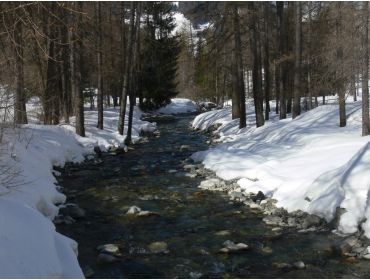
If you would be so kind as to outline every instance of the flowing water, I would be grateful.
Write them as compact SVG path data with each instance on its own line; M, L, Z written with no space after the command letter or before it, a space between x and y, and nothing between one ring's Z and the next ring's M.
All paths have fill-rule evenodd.
M192 178L185 176L183 161L195 151L208 149L206 136L198 132L191 131L189 123L194 116L184 115L169 123L158 124L159 135L150 135L144 143L136 144L128 153L120 155L102 154L102 163L88 161L79 165L68 164L63 170L59 182L68 198L68 202L75 203L86 210L86 216L69 225L61 224L56 227L58 231L76 240L79 244L79 263L84 270L94 270L93 278L339 278L370 277L369 263L365 261L356 261L352 263L341 257L328 253L328 249L336 237L329 233L308 233L302 234L287 230L281 237L275 238L271 228L262 222L263 215L253 211L240 203L230 202L226 194L201 190L196 187L204 178L200 177ZM113 243L120 247L121 255L118 262L103 264L97 262L97 245ZM251 249L235 254L222 254L218 252L226 240L247 243ZM132 205L160 214L148 217L135 217L125 214ZM275 269L273 263L291 263L302 260L306 265L306 269ZM155 254L149 250L152 242L165 242L168 246L168 252ZM180 151L180 145L190 145L192 151Z

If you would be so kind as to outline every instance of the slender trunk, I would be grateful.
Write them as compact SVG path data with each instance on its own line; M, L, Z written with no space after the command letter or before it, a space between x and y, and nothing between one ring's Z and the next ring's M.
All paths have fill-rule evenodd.
M15 25L14 36L14 44L15 44L14 48L15 64L15 91L14 114L14 118L15 124L27 124L26 103L26 99L24 89L24 80L23 57L23 47L22 26L22 22L18 21Z
M127 93L129 85L129 81L131 77L132 69L132 58L134 41L135 33L134 27L135 23L135 15L134 11L135 7L135 2L132 1L131 4L130 13L131 11L130 20L130 36L128 48L126 51L125 56L125 74L123 79L124 81L123 85L121 98L120 103L120 114L119 118L118 131L120 135L123 135L124 131L124 124L126 111L127 99Z
M250 8L252 12L252 20L250 21L252 34L251 41L251 52L253 55L253 68L252 72L253 88L253 93L255 109L256 119L256 126L259 127L264 125L263 108L263 96L261 84L262 79L261 66L261 54L260 49L258 44L260 40L259 31L257 25L257 8L253 2L249 2Z
M312 97L311 75L311 42L312 32L311 28L312 20L312 3L308 1L308 26L307 45L308 45L307 52L307 82L308 98L307 109L310 110L313 108Z
M286 39L285 36L284 10L284 2L277 2L277 10L278 26L279 48L279 60L280 58L279 67L279 95L280 119L285 119L287 111L286 102L287 79L286 62L282 60L284 59Z
M336 79L338 96L339 96L339 126L342 127L346 126L346 119L345 96L345 91L343 81L343 49L340 42L342 37L341 31L342 29L342 19L341 12L342 6L340 2L336 2L338 13L336 20L336 28L337 46L336 55L339 62L339 65L337 71Z
M129 97L130 99L129 114L127 134L125 141L125 144L128 145L132 144L132 133L133 117L134 105L135 107L136 94L138 87L137 79L139 78L138 71L140 48L139 42L140 40L139 33L140 35L140 23L141 7L141 3L137 3L136 10L136 20L134 28L135 33L133 39L134 43L135 41L133 52L133 59L132 64L133 70L131 74L130 91Z
M233 5L233 17L234 37L235 51L234 49L235 75L236 76L235 83L236 81L235 88L236 93L239 97L239 111L240 115L239 122L239 128L243 128L246 127L246 119L245 96L245 91L244 78L243 65L241 47L241 42L240 27L238 9L237 5Z
M363 51L363 65L362 70L363 68L362 79L362 136L366 136L370 134L369 106L369 87L368 83L369 75L369 52L368 48L369 16L369 2L363 1L362 5L363 5L363 17L364 22L363 41L362 45Z
M294 75L294 100L292 116L293 119L300 115L301 110L300 106L301 90L301 71L302 49L302 25L301 21L302 17L302 8L300 2L295 2L295 65L294 70L295 68Z
M265 120L269 120L270 104L269 104L271 93L270 63L269 58L269 26L268 17L269 19L268 8L269 2L264 2L264 9L265 27L264 48L264 60L265 82Z
M76 22L69 31L70 55L71 81L72 88L74 99L74 110L76 121L76 133L81 136L85 138L84 115L84 107L82 85L81 71L82 49L82 45L81 38L76 38L75 32L79 32L79 37L82 35L80 31L81 27L82 20L82 16L80 13ZM78 9L82 12L83 2L78 2Z
M102 26L101 19L101 3L102 2L99 1L95 2L96 14L96 18L97 40L97 80L98 94L97 99L98 119L97 128L102 129L103 129L103 100L104 96L103 91L103 87L102 66L102 31L101 24Z

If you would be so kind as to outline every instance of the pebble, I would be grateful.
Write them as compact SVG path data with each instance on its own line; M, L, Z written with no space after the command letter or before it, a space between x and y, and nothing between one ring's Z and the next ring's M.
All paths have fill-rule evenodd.
M293 262L293 266L297 269L304 269L306 267L303 261L298 261L294 263Z
M166 242L160 241L159 242L155 242L151 243L148 247L151 253L156 254L164 253L165 254L169 253L168 246Z
M119 247L117 245L113 244L106 244L102 245L99 245L97 248L97 249L100 253L115 254L119 253Z
M278 269L287 269L292 268L292 265L287 263L273 263L273 267L277 268Z
M243 243L239 243L235 244L235 243L229 240L228 240L223 243L223 245L226 247L221 248L219 252L224 253L233 253L246 250L250 248L249 247L248 245Z

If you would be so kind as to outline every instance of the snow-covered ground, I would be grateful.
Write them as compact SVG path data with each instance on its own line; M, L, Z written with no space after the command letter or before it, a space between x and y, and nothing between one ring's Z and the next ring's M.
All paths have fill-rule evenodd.
M84 160L84 156L93 152L94 146L98 145L104 150L112 145L121 146L125 138L116 132L119 113L118 109L105 109L104 114L104 130L96 129L97 117L97 112L88 110L85 111L86 138L80 137L74 133L75 128L71 125L63 124L56 126L50 126L38 124L37 113L39 104L36 99L27 105L29 112L28 116L31 123L14 130L9 129L5 135L1 145L0 168L1 182L8 181L0 186L0 278L82 278L83 274L77 261L77 244L72 240L56 232L52 221L57 214L59 209L56 205L64 202L66 197L57 190L56 181L52 171L54 166L63 166L67 161L80 162ZM138 141L140 130L151 131L155 129L155 125L140 120L141 112L137 107L134 113L133 140Z
M241 188L248 192L256 192L260 190L278 200L278 205L292 211L300 209L325 218L329 221L334 217L337 207L345 208L346 212L340 218L339 230L344 233L355 233L359 227L364 229L366 236L370 238L370 137L361 137L361 101L353 102L347 101L347 126L340 129L338 107L333 96L329 101L329 105L320 106L303 114L295 119L278 120L273 107L271 113L272 119L260 128L255 128L255 119L253 103L247 101L247 128L238 130L238 120L231 120L231 107L204 113L196 117L193 123L194 128L204 130L215 124L221 124L217 131L220 135L220 144L206 151L196 153L192 156L194 160L203 162L206 168L213 170L220 177L227 180L237 179Z
M171 103L166 106L159 109L157 113L168 114L178 114L194 112L198 111L198 107L196 103L194 101L184 98L173 98L172 100L171 98Z

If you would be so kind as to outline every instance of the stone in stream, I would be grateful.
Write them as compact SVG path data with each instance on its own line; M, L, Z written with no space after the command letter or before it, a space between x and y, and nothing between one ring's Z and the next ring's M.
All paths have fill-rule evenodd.
M100 253L111 254L118 254L119 252L119 247L117 245L113 244L105 244L103 245L99 245L97 248L97 249Z
M190 145L181 145L179 150L181 151L179 152L185 152L190 150Z
M220 236L226 236L231 234L232 233L228 230L223 230L216 232L215 235Z
M287 263L278 263L276 262L272 264L274 268L279 269L288 269L292 268L292 265Z
M161 254L161 253L165 254L169 253L168 247L167 243L162 241L157 241L159 242L154 242L149 245L148 248L149 249L151 253L156 254Z
M127 212L126 214L130 215L134 215L139 213L141 210L142 209L136 206L131 206Z
M219 250L220 253L234 253L247 250L249 247L248 245L243 243L239 243L235 244L235 243L229 240L228 240L223 243L224 247Z
M156 216L160 216L158 213L149 211L141 211L135 215L139 216L137 217L143 217Z
M293 263L293 267L297 269L304 269L306 266L303 261L298 261Z
M97 262L100 264L104 264L111 263L119 261L119 259L109 254L101 253L100 253L97 258Z
M263 218L263 221L268 225L274 225L272 226L281 225L279 224L283 223L283 219L281 217L277 216L267 216Z
M77 218L81 218L85 217L85 210L81 208L76 204L70 203L63 205L60 206L60 213L67 216L68 215L75 219Z

